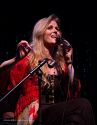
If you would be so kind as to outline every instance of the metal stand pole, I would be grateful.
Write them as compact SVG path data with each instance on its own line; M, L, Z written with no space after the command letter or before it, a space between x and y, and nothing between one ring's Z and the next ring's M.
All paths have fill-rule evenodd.
M12 89L6 94L5 93L5 97L4 95L0 100L1 103L9 94L11 94L19 85L20 87L21 82L22 83L27 79L28 79L29 76L32 75L40 69L40 67L42 67L46 62L47 64L48 59L47 61L47 58L44 59L40 62L38 66L37 66L33 69L31 70L29 74L25 77Z
M41 90L42 78L42 72L40 68L37 73L38 77L38 81L39 89L39 113L38 111L39 115L39 125L42 125L42 116L41 103L41 93L42 95Z

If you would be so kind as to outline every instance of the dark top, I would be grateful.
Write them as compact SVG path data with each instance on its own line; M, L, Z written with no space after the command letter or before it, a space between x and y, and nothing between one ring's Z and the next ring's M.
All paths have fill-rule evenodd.
M61 74L59 75L48 75L50 74L46 75L46 77L48 80L50 85L46 84L46 85L43 90L42 92L41 101L42 104L51 104L60 102L65 101L66 97L66 94L64 88L64 84L66 83L62 82L65 80L63 80L64 78Z

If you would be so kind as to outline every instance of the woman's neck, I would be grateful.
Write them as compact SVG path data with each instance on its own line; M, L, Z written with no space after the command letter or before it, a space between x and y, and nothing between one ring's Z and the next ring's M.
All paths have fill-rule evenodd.
M55 48L54 47L48 48L47 49L45 46L44 51L46 58L53 59L54 57L55 52Z

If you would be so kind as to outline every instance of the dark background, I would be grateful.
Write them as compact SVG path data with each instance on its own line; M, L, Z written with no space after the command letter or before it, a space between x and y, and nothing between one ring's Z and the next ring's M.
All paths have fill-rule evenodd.
M64 4L63 1L36 1L31 2L27 1L28 2L22 2L14 1L13 3L9 1L8 2L4 1L0 4L0 61L3 61L8 59L14 56L16 51L16 46L18 42L23 39L28 40L26 41L30 42L31 32L35 23L41 18L48 16L53 13L55 13L61 20L61 24L63 32L64 37L70 42L74 50L73 61L73 66L74 64L76 74L78 75L81 81L82 85L82 93L81 91L82 96L89 99L93 107L94 113L96 118L97 112L97 65L97 51L96 47L97 37L97 16L96 11L97 13L96 7L96 3L90 2L83 2L75 3L68 1L68 3L64 1Z

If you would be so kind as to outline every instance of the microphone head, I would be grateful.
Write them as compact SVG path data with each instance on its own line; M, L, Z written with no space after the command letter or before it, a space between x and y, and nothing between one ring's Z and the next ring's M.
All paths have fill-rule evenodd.
M48 65L49 66L47 67L52 68L55 66L56 61L52 59L48 59L48 63L47 61Z
M62 37L58 37L57 36L56 41L57 44L61 44L63 40L63 38Z
M64 44L65 47L68 48L72 48L72 47L69 42L65 39L61 37L57 37L56 39L56 43L59 44L57 45Z

